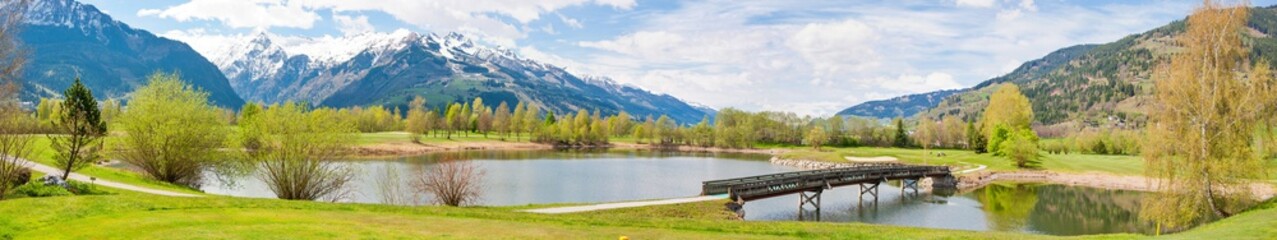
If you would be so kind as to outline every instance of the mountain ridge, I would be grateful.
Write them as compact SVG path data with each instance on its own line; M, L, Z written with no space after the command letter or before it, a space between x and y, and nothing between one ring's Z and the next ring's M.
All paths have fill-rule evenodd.
M620 84L605 77L579 76L553 65L522 57L508 49L485 47L458 33L440 34L422 34L401 29L388 33L365 33L321 40L337 42L319 43L315 45L340 45L346 48L329 52L301 51L295 45L292 50L279 45L270 33L256 33L237 44L228 46L211 56L221 71L227 75L237 93L250 100L269 103L297 101L332 107L379 105L394 107L404 106L415 95L425 96L433 107L449 102L468 101L474 97L482 97L489 104L529 102L558 113L582 110L598 110L608 115L626 111L635 116L658 116L664 114L683 123L694 122L714 113L702 107L694 106L667 94L658 94L632 86Z
M149 75L158 72L175 72L181 74L184 81L210 93L210 100L221 107L238 108L244 101L233 91L228 81L214 65L188 45L182 42L160 37L145 30L137 29L116 20L91 5L71 0L34 0L25 13L26 18L18 38L30 51L29 59L20 82L24 87L21 96L24 101L34 101L41 97L57 97L75 78L79 78L94 91L94 95L100 99L112 98L123 99L135 89L145 84Z
M1001 83L1016 83L1034 107L1035 125L1042 127L1060 127L1064 129L1093 128L1140 128L1147 119L1147 107L1152 99L1153 87L1152 75L1156 66L1166 63L1179 47L1174 38L1184 30L1184 20L1178 20L1143 32L1129 35L1109 43L1079 45L1058 50L1040 59L1027 62L1012 72L986 81L947 97L933 106L923 105L895 106L900 107L925 107L926 109L910 117L927 117L935 119L951 115L958 116L968 121L977 121L995 86ZM1272 37L1277 28L1277 6L1253 7L1247 23L1248 31L1240 33L1250 52L1249 61L1265 59L1271 62L1277 60L1277 40Z

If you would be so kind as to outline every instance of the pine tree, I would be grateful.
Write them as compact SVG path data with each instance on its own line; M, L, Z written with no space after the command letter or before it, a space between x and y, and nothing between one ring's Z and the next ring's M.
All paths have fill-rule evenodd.
M894 146L898 148L903 148L908 147L909 141L907 130L905 128L903 119L897 118L895 120L896 130L893 147Z
M62 178L68 178L70 173L98 161L102 158L99 152L102 147L101 139L107 132L107 126L101 119L101 113L91 91L77 77L73 84L64 91L65 100L61 104L64 113L60 115L56 122L55 127L64 135L53 135L49 137L53 140L53 147L57 152L54 158L63 172Z

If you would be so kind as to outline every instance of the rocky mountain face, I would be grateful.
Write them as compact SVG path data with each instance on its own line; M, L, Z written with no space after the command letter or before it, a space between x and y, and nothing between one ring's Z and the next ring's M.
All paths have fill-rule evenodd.
M98 98L124 98L135 89L145 84L148 76L157 72L179 72L184 81L210 93L211 102L226 107L237 108L245 102L234 92L229 82L216 66L185 43L156 36L148 31L136 29L113 19L92 6L71 0L35 0L26 13L26 20L18 38L29 51L27 65L20 80L23 87L22 97L24 101L34 101L42 97L56 97L78 77L91 89Z
M607 115L625 111L635 116L668 115L682 123L694 122L713 112L690 105L669 95L657 94L633 87L622 85L604 77L585 77L572 74L559 67L524 58L509 50L481 46L461 34L427 35L402 30L389 33L368 33L318 41L313 46L291 47L293 51L279 44L277 38L267 33L254 34L240 43L209 54L219 68L229 78L234 89L248 100L270 103L296 101L334 107L381 105L393 107L405 106L414 96L423 96L433 108L478 97L494 106L502 102L512 105L522 102L535 104L543 109L561 113L580 110L598 110Z

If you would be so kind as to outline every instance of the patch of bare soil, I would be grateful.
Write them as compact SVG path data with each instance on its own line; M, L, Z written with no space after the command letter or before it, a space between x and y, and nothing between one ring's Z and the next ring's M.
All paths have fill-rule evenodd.
M1002 172L998 171L969 174L960 176L958 187L962 189L968 189L977 188L993 181L1004 181L1025 182L1046 183L1099 188L1150 192L1155 191L1150 183L1151 179L1141 176L1122 176L1100 173L1063 173L1047 171L1036 171L1023 170L1017 171ZM1260 199L1268 199L1277 194L1277 190L1272 185L1263 183L1255 183L1251 185L1252 192Z
M894 157L887 156L871 157L861 157L845 156L844 158L849 161L856 162L894 162L899 160Z

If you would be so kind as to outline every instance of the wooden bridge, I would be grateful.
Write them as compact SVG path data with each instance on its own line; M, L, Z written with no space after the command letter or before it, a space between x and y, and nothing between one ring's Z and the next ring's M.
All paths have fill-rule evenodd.
M933 179L933 187L955 188L957 182L947 166L921 166L892 164L894 165L875 165L791 172L709 181L703 182L702 195L726 194L738 203L734 210L743 215L742 205L747 201L799 193L799 218L809 205L813 206L816 213L816 220L819 220L820 196L824 190L847 185L859 185L861 200L867 194L872 195L876 202L878 195L878 185L889 180L900 180L902 192L909 187L916 193L918 189L918 184L922 179L929 178Z

